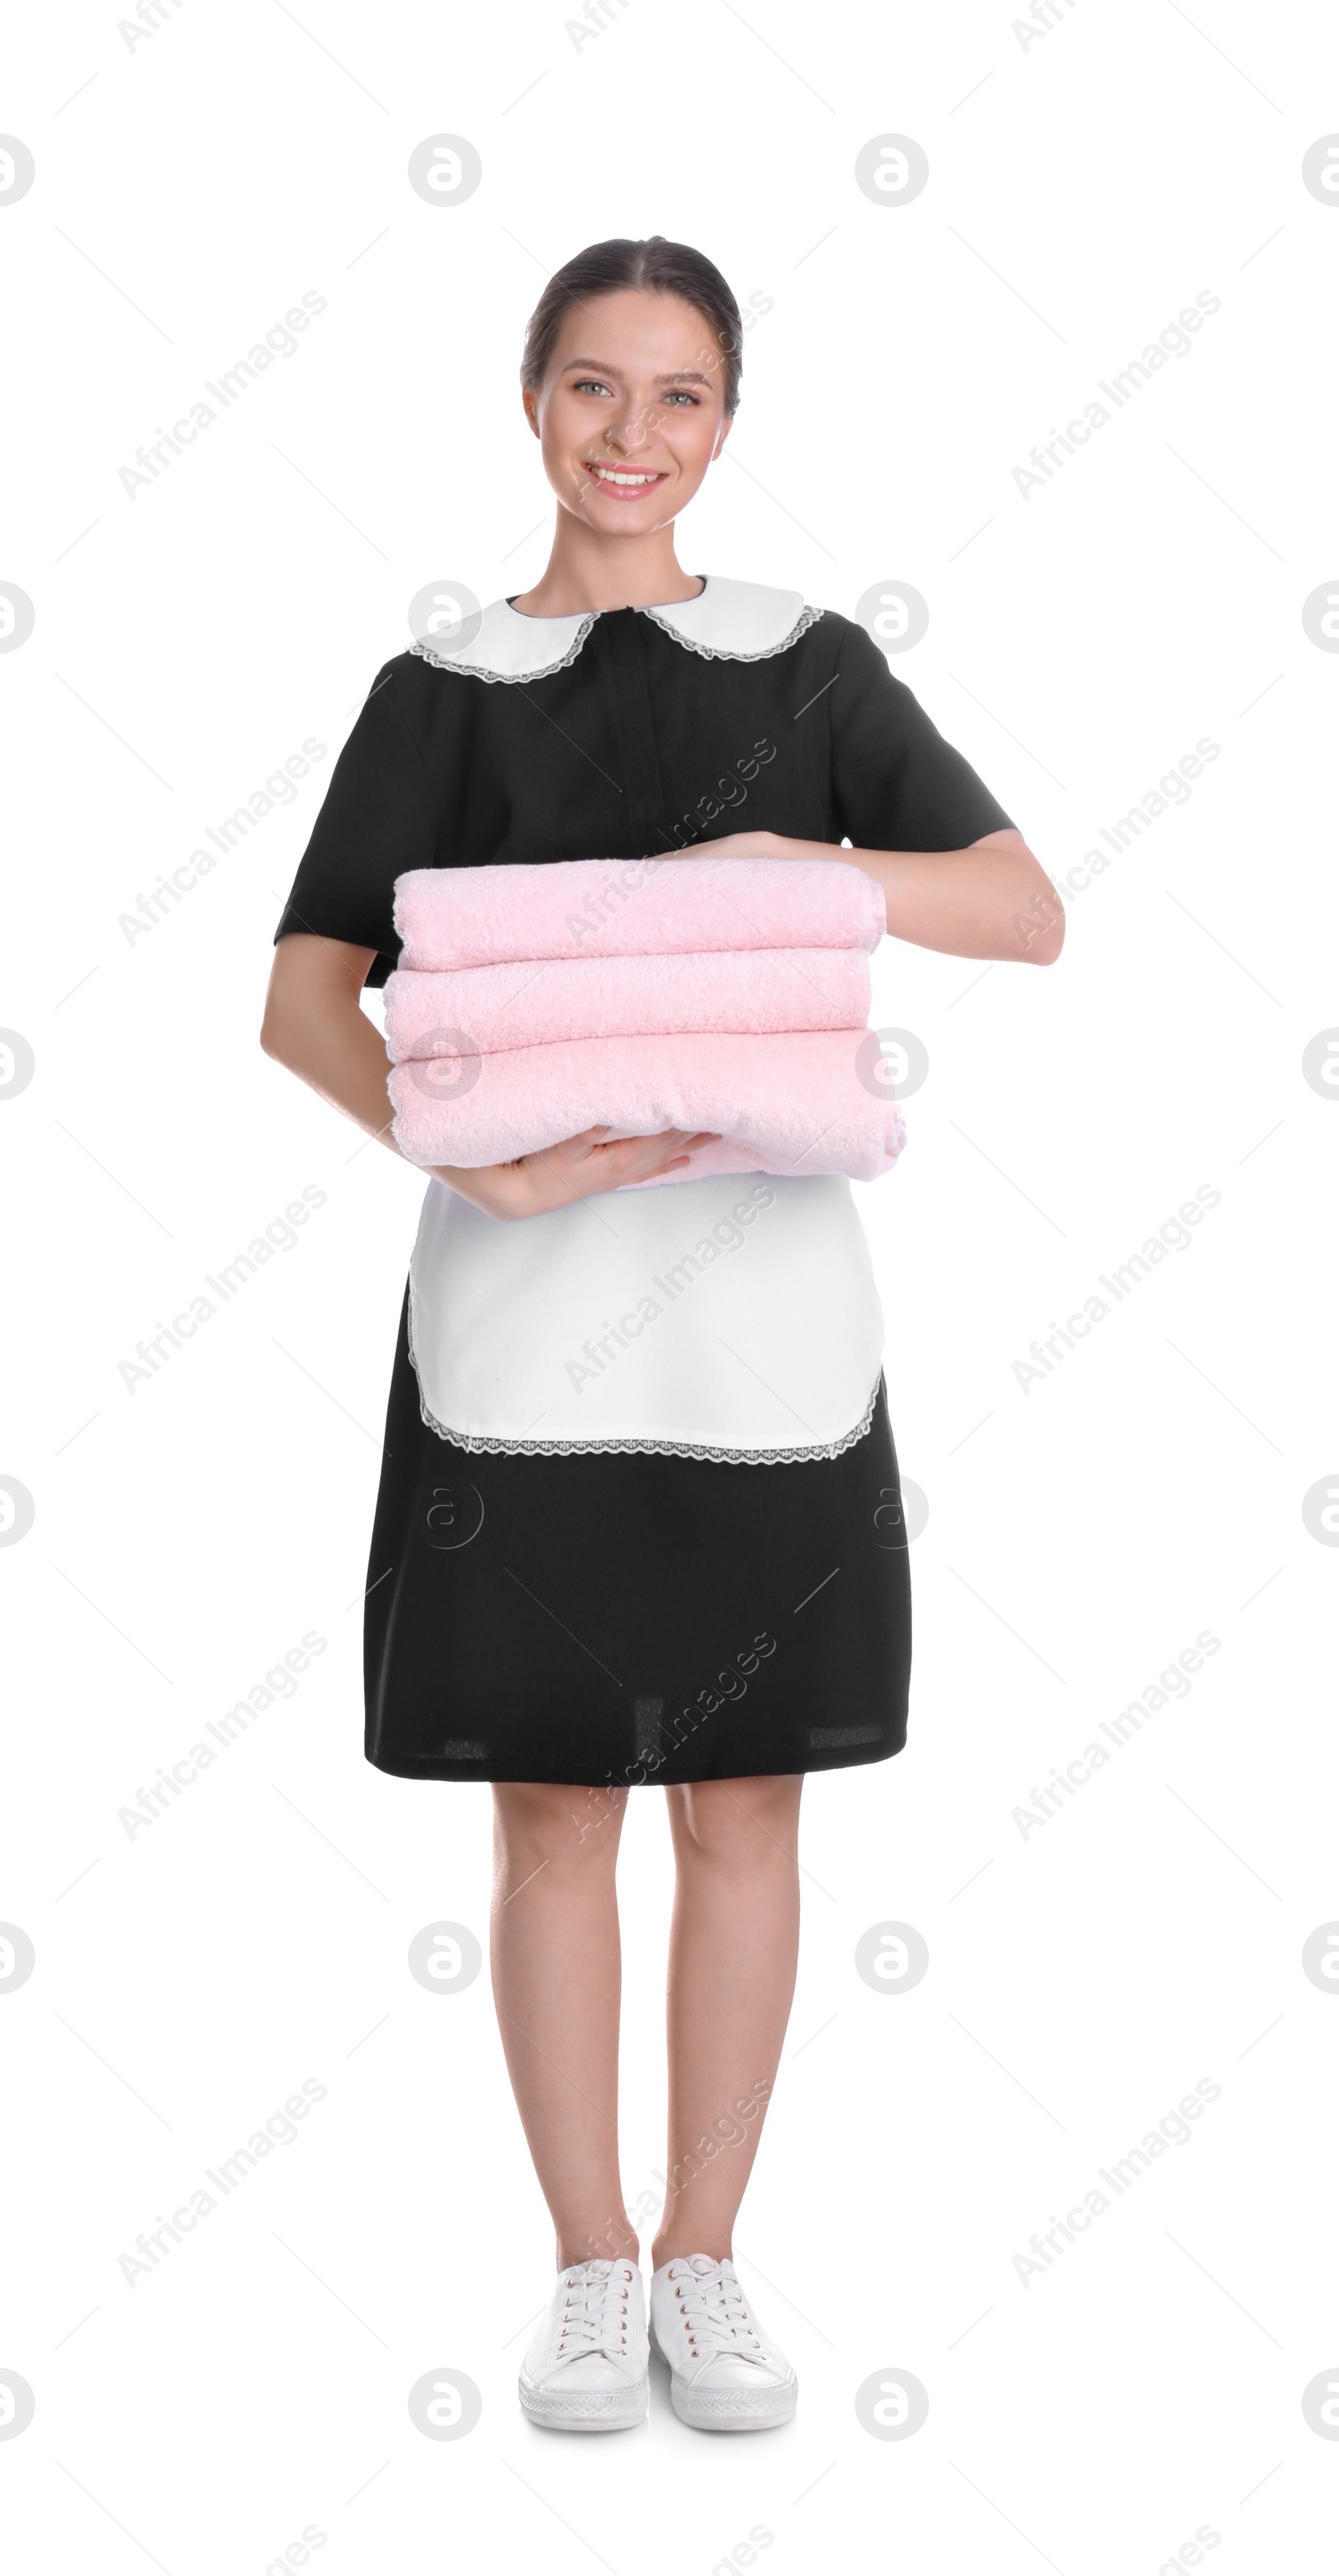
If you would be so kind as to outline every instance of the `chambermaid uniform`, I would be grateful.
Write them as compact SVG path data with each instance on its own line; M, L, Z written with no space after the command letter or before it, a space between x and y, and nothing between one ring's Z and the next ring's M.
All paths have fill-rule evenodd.
M438 1181L428 1180L397 1341L365 1605L366 1756L382 1770L415 1778L568 1782L590 1789L820 1770L881 1760L905 1743L911 1628L907 1553L883 1372L884 1319L852 1187L845 1178L756 1173L619 1190L523 1220L497 1221ZM790 591L710 576L688 601L535 619L499 598L447 642L427 638L383 665L340 755L275 937L302 930L376 951L367 983L380 987L395 964L394 880L416 868L656 856L749 829L858 848L959 848L1010 822L966 760L944 740L863 627Z

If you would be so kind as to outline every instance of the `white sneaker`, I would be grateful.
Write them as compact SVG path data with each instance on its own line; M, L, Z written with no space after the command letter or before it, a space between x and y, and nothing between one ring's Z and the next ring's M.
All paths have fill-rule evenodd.
M568 2431L618 2430L642 2421L649 2402L648 2353L643 2283L639 2266L629 2259L595 2259L568 2267L558 2278L549 2311L527 2351L519 2377L520 2404L532 2423Z
M671 2401L680 2420L699 2428L732 2431L773 2427L789 2419L795 2411L799 2386L793 2368L765 2332L748 2303L731 2260L697 2254L673 2259L653 2273L651 2284L651 2326L656 2346L671 2368Z

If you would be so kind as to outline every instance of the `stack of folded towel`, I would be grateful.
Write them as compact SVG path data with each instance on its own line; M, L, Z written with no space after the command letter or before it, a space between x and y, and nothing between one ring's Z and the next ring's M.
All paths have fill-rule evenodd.
M397 879L394 917L403 953L384 990L394 1136L403 1154L423 1166L482 1167L536 1151L599 1124L616 1136L707 1131L717 1136L667 1181L745 1171L873 1179L893 1166L906 1137L869 1022L869 955L887 928L882 890L859 868L839 861L691 856L636 861L594 860L416 870Z

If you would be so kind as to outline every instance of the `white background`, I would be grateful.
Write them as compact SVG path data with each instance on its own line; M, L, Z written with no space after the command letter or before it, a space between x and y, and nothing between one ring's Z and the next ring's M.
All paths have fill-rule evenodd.
M329 2575L414 2566L693 2571L756 2563L856 2568L890 2541L906 2567L1154 2576L1205 2525L1222 2575L1322 2563L1339 2451L1303 2420L1303 2388L1339 2363L1332 2162L1338 2000L1302 1973L1303 1939L1339 1913L1323 1622L1339 1559L1303 1526L1302 1496L1335 1471L1330 1172L1339 1111L1301 1076L1305 1043L1338 1020L1326 746L1339 660L1307 639L1301 603L1337 573L1329 328L1339 215L1302 186L1302 153L1339 122L1335 47L1317 12L1081 0L1025 46L1003 4L893 13L631 4L578 48L558 6L488 11L186 0L132 48L108 8L73 4L13 25L2 121L36 156L36 184L1 212L11 440L1 574L35 603L33 636L1 662L11 936L0 1014L36 1051L36 1078L1 1108L12 1231L6 1472L35 1496L35 1526L0 1558L19 1670L8 1690L2 1914L35 1943L35 1973L3 1999L11 2251L0 2363L36 2392L33 2423L0 2450L19 2567L262 2576L310 2524ZM894 663L1058 878L1203 735L1220 757L1070 908L1064 960L1046 973L881 950L874 1019L915 1030L932 1060L896 1175L861 1193L889 1321L889 1399L902 1468L930 1503L913 1555L917 1656L906 1754L805 1791L806 1932L788 2052L739 2234L740 2262L803 2384L795 2423L757 2443L711 2442L674 2422L660 2378L647 2430L585 2448L523 2425L513 2375L551 2266L551 2233L508 2096L486 1979L437 1997L408 1975L409 1940L437 1919L487 1931L487 1794L384 1778L361 1757L360 1609L387 1380L420 1186L258 1051L271 935L336 751L424 583L455 578L485 601L539 577L553 509L516 391L523 325L550 271L589 240L656 231L693 242L771 307L748 333L739 421L679 539L684 567L790 586L846 615L875 583L910 581L931 605L926 640ZM666 1822L650 1792L631 1799L625 1869L625 2187L634 2208L661 2162ZM299 1239L133 1394L117 1365L310 1182L327 1198ZM117 2260L309 2076L328 2089L299 2132L132 2289ZM310 288L328 300L303 340L132 501L117 472ZM298 1688L133 1840L117 1814L310 1629L328 1642ZM311 735L328 751L296 796L133 945L117 919ZM1204 1183L1222 1195L1193 1237L1026 1394L1012 1365ZM1024 500L1011 473L1204 289L1222 308L1080 453ZM1025 1836L1013 1813L1204 1629L1218 1654L1063 1810ZM1203 2077L1220 2097L1094 2226L1025 2286L1012 2261ZM410 150L437 131L473 141L484 180L466 204L429 207L406 182ZM854 184L856 152L886 131L921 142L931 181L915 203L875 205ZM892 1918L923 1933L931 1968L913 1992L872 1991L853 1966L859 1935ZM424 2372L455 2369L483 2393L467 2438L425 2440L405 2401ZM914 2439L872 2439L853 2406L862 2381L900 2368L930 2392Z

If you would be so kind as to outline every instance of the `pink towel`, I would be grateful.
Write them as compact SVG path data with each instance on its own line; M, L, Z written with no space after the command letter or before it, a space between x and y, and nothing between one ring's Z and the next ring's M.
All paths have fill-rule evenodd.
M605 1123L614 1135L650 1135L672 1128L719 1134L721 1143L698 1149L680 1178L759 1170L790 1176L839 1173L870 1181L891 1168L906 1141L900 1110L881 1079L878 1039L871 1031L850 1030L746 1035L590 1037L490 1054L471 1051L396 1064L389 1078L396 1142L411 1162L472 1168L507 1161Z
M870 1008L870 972L863 948L780 948L679 955L582 957L428 972L397 968L384 988L387 1047L394 1062L467 1048L485 1055L574 1039L718 1032L745 1035L805 1030L864 1029Z
M883 890L857 866L844 861L677 855L626 860L600 859L407 871L397 880L394 920L402 941L401 967L427 971L561 959L765 949L852 948L869 954L886 932Z

